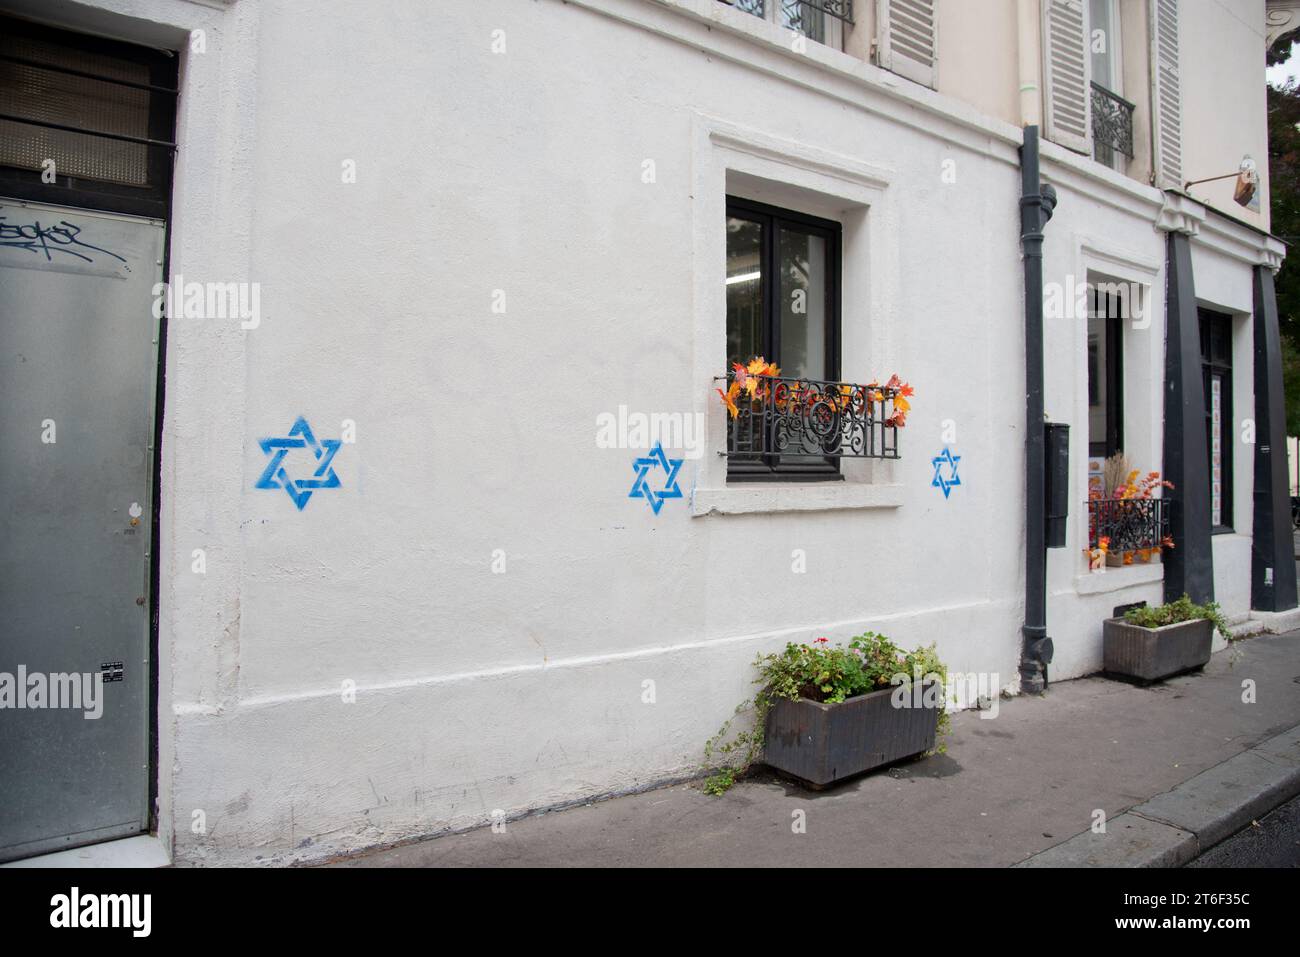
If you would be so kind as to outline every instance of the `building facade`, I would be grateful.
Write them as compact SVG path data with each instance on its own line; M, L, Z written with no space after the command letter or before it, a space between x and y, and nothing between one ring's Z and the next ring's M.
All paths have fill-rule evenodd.
M102 672L102 718L6 711L5 858L153 830L177 864L307 861L646 787L697 773L703 743L751 692L753 657L789 642L881 631L908 648L934 642L950 669L1011 695L1100 670L1102 621L1121 605L1182 595L1216 600L1242 629L1287 627L1296 615L1287 514L1274 275L1285 249L1269 232L1264 50L1291 27L1288 3L1155 0L734 0L510 0L357 4L296 0L9 0L0 57L0 271L6 328L6 603L18 610L0 671ZM1091 568L1099 513L1088 497L1114 453L1175 483L1151 510L1155 540L1130 542L1115 567ZM761 355L779 364L790 390L780 430L724 408L730 363ZM1028 295L1022 198L1043 207L1041 289ZM1041 418L1070 428L1050 439L1026 415L1041 364ZM1049 190L1024 188L1030 151Z

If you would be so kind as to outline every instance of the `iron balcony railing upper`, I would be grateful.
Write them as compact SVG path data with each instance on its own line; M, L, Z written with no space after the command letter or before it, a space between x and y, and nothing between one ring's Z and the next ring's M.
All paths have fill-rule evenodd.
M1093 498L1088 501L1090 548L1096 549L1102 537L1109 539L1108 550L1111 554L1139 551L1149 551L1169 545L1169 514L1170 502L1161 498L1142 499Z
M854 24L853 9L853 0L720 0L737 8L760 17L766 17L768 3L780 3L786 10L788 19L793 26L801 20L799 7L804 7L830 16L850 24Z
M893 405L899 390L875 384L865 385L795 377L751 376L758 383L752 395L742 389L736 401L737 415L728 417L727 456L740 457L771 455L820 458L899 458L898 432ZM717 377L725 392L735 375Z
M1133 117L1135 105L1095 82L1091 83L1091 95L1092 130L1095 150L1099 160L1108 161L1110 152L1119 152L1131 159L1134 155L1133 134Z

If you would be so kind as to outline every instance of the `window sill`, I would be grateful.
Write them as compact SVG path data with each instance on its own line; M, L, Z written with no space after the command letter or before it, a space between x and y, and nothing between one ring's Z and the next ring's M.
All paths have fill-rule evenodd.
M1081 595L1102 594L1140 585L1162 582L1164 578L1164 563L1145 563L1140 565L1133 565L1115 568L1108 568L1103 572L1089 572L1075 577L1075 588L1077 593Z
M693 517L716 515L887 508L899 508L903 503L903 486L899 484L874 484L843 482L817 482L813 483L744 483L723 488L696 489L691 504Z

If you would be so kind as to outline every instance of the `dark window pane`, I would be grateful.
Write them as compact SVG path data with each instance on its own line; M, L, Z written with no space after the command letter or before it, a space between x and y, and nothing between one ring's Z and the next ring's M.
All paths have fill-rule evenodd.
M1089 433L1090 443L1094 444L1106 442L1107 413L1106 348L1105 320L1093 317L1088 320L1088 355Z
M780 365L784 375L820 379L826 378L827 243L821 236L784 227L779 230L779 252L778 256L779 284L778 288Z
M764 333L762 287L762 227L759 223L730 216L727 221L727 262L726 267L727 323L727 342L728 370L733 362L745 362L754 356L764 354Z
M1220 321L1212 324L1212 341L1211 345L1213 362L1224 365L1231 365L1230 323L1225 321Z

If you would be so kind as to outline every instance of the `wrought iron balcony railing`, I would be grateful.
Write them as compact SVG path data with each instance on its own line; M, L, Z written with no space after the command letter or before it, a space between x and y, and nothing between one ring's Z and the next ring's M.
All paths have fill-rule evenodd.
M779 3L785 12L787 25L795 26L801 23L803 11L798 8L806 8L815 13L821 13L850 24L854 24L853 9L853 0L720 0L742 10L760 17L766 17L769 3Z
M728 417L727 456L751 458L764 455L811 458L899 458L896 413L893 406L899 390L878 385L864 385L802 378L761 376L752 396L742 389L736 401L738 415ZM726 392L735 375L716 378Z
M1088 501L1090 548L1097 549L1100 538L1109 538L1108 551L1113 555L1136 551L1150 551L1166 545L1169 540L1169 502L1161 498L1143 499L1117 499L1095 498Z
M1133 135L1133 116L1135 105L1095 82L1091 83L1091 95L1092 128L1095 158L1109 165L1116 151L1130 158L1134 156Z
M850 24L854 24L853 11L853 0L797 0L799 6L810 8ZM787 1L787 5L792 5Z

